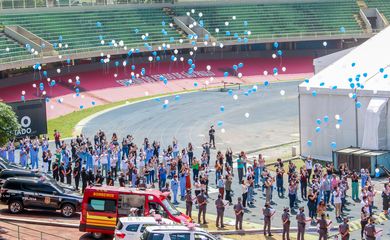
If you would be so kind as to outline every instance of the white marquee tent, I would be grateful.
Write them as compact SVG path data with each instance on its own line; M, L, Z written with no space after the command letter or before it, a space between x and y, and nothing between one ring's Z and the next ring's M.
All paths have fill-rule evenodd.
M323 70L299 86L299 102L301 155L305 157L309 155L317 159L332 161L332 151L350 146L373 150L390 150L390 131L389 108L388 99L390 95L390 61L390 27L388 27Z

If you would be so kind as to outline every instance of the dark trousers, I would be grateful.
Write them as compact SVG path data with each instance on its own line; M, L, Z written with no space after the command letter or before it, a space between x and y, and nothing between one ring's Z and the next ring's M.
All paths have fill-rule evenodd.
M241 184L243 177L243 170L245 169L241 168L237 168L238 174L239 184Z
M203 219L203 223L207 222L206 221L206 216L205 218L206 212L206 205L201 205L203 206L199 206L198 217L198 223L200 223L201 216L202 214Z
M291 239L289 238L290 224L290 223L289 222L284 224L283 225L283 234L282 236L283 240L287 240Z
M190 217L191 219L192 217L192 213L191 215L192 211L192 202L186 202L186 215Z
M87 181L82 181L82 192L83 194L87 185Z
M75 180L76 191L77 190L79 190L79 185L80 177L76 177Z
M289 204L291 211L293 208L295 203L296 195L297 194L289 194Z
M246 208L247 198L247 194L248 196L247 192L245 193L243 193L242 196L242 204L244 208Z
M229 203L232 203L231 192L231 190L226 190L225 200L229 201Z
M214 135L209 135L209 141L211 147L212 145L215 149L215 139Z
M361 237L363 240L365 226L367 225L368 221L361 221Z
M265 217L264 220L264 226L263 231L264 229L264 234L265 236L267 232L269 236L270 234L271 236L271 230L270 232L271 225L271 221L270 217Z
M307 197L307 183L302 184L302 182L300 186L301 188L301 195L302 199L306 199Z
M223 221L224 210L217 210L216 226L218 227L218 226L222 227L224 226Z

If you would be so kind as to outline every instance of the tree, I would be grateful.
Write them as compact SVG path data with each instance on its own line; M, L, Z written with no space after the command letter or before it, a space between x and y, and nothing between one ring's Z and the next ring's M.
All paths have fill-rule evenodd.
M19 129L20 127L17 117L15 113L12 108L4 103L0 103L0 146L2 146L7 143L10 139L14 138L15 134L15 131Z

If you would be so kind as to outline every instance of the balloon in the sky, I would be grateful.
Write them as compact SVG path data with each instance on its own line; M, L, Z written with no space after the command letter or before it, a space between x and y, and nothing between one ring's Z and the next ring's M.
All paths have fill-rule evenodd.
M238 96L237 95L233 95L233 99L236 100L238 99Z
M285 94L285 90L280 90L280 95L284 96Z
M245 117L248 118L249 118L249 113L245 113Z
M336 142L331 142L331 148L334 149L337 147L337 146Z
M220 106L220 111L223 112L225 111L225 107L224 106Z
M221 133L225 133L226 131L223 127L221 130Z
M207 71L210 71L211 70L211 66L209 65L206 66Z
M312 146L312 142L313 141L309 140L308 139L307 144L310 148Z
M315 131L318 133L319 131L320 133L321 128L320 127L316 127Z

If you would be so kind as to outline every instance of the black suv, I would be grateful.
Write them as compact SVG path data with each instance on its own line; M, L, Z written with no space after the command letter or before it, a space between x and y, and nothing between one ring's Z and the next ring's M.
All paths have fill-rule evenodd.
M26 178L17 177L13 178L8 178L4 183L1 189L1 202L8 204L8 208L11 213L20 213L24 208L37 209L60 210L63 217L72 217L75 212L79 212L81 207L82 197L80 194L74 193L63 188L55 182L45 180L41 178Z
M0 157L0 172L5 169L9 169L12 168L16 169L20 169L21 168L17 165L13 163L10 163L6 160Z
M4 182L9 178L14 177L29 177L44 178L48 180L48 181L52 181L55 182L55 181L50 175L30 170L20 169L4 169L4 170L0 172L0 188ZM74 191L76 187L62 183L58 183L61 187L70 190Z

